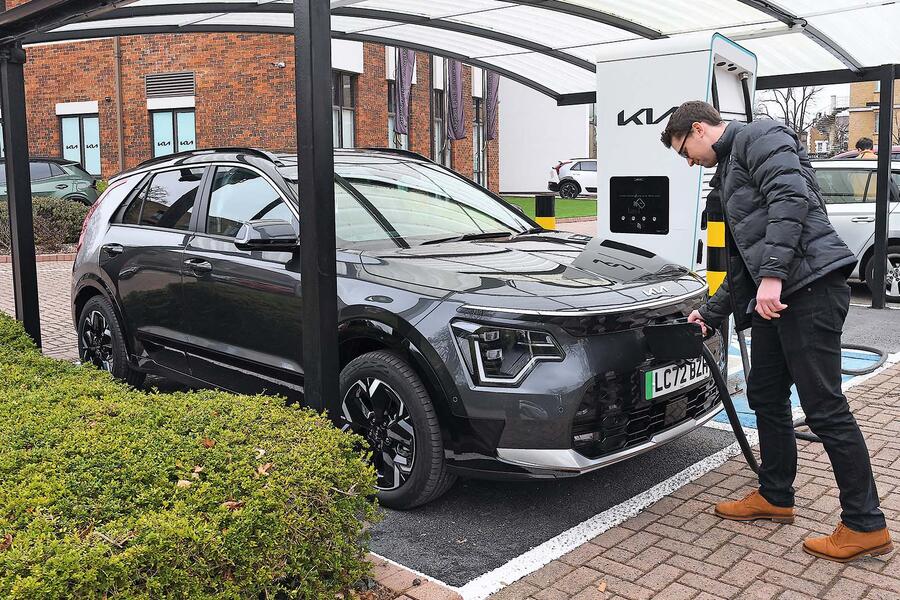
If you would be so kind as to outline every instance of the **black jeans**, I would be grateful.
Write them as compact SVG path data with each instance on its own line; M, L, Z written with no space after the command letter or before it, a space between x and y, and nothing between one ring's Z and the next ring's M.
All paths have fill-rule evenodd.
M875 484L866 443L841 390L841 365L840 342L843 324L849 308L850 290L842 273L833 272L781 300L787 305L778 319L766 320L754 313L752 326L751 367L747 388L748 401L757 418L761 458L759 477L761 495L776 506L793 506L797 456L790 401L790 386L795 383L809 429L821 438L830 460L839 489L843 523L855 531L872 531L886 526Z

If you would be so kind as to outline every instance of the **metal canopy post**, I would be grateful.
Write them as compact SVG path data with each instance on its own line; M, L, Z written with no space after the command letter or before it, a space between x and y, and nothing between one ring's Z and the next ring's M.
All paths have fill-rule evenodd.
M10 223L13 283L16 318L22 322L26 331L38 347L41 347L41 336L34 239L26 112L24 74L25 53L20 43L11 43L0 48L0 101L4 118L3 139L6 156L5 163Z
M306 404L316 410L328 409L331 419L337 421L339 414L339 369L334 201L334 167L332 127L330 3L322 0L294 0L295 33L295 75L301 247L301 282L303 325L304 396Z
M895 66L891 64L881 66L879 109L878 124L879 151L877 162L877 175L874 266L873 281L869 283L872 290L872 308L885 309L886 299L885 280L886 276L889 195L891 171L893 106L894 92Z

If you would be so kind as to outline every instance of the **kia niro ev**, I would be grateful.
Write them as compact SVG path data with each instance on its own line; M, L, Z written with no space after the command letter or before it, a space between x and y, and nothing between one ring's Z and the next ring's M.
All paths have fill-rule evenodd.
M492 193L417 154L395 150L335 150L335 182L338 308L341 370L339 420L371 445L381 503L405 509L430 501L448 490L458 475L498 478L546 478L578 475L633 456L686 433L714 416L722 406L705 364L661 361L649 353L641 328L685 318L709 293L702 279L639 248L541 228ZM303 382L299 218L297 157L247 149L220 149L189 152L152 160L116 177L85 220L73 272L72 305L81 358L136 386L150 372L196 386L213 386L237 392L268 392L300 400ZM719 361L726 359L721 336L706 341Z

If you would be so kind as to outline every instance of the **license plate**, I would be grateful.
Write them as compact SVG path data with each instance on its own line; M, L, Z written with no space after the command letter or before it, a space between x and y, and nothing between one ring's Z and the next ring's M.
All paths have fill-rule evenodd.
M652 400L685 388L707 379L710 375L709 367L703 359L695 359L690 361L674 364L644 372L644 381L645 399Z

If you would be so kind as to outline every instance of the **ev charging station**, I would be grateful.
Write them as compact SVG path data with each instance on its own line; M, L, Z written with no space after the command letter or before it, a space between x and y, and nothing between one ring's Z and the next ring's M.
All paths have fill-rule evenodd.
M660 135L673 111L686 100L704 100L717 107L725 121L738 119L747 122L751 119L757 67L756 55L720 34L688 36L675 40L635 40L597 58L597 90L598 238L614 240L644 249L702 274L706 272L708 255L704 198L706 185L713 172L704 173L704 168L689 168L684 159L660 143Z

